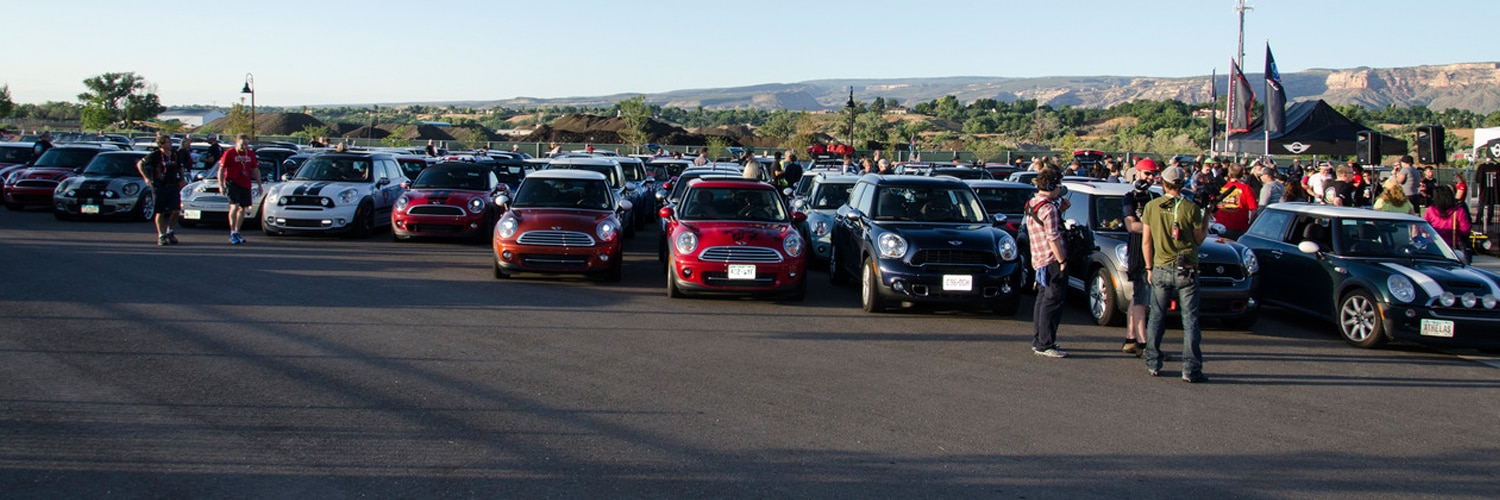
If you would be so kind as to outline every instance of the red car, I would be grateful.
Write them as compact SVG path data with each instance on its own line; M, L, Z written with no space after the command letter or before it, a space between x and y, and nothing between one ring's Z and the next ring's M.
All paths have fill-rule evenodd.
M470 163L440 163L422 170L410 184L409 190L396 200L391 212L392 238L399 241L417 237L459 237L484 238L493 227L498 210L494 201L496 196L505 192L490 168Z
M64 180L74 176L83 170L97 154L103 151L119 149L90 145L64 145L51 148L35 160L30 167L13 172L5 178L3 189L4 206L11 210L21 210L28 206L52 206L54 189Z
M606 178L600 173L586 170L550 169L529 174L521 183L513 200L502 195L499 200L509 208L496 225L493 234L493 268L496 279L505 279L518 272L526 272L598 275L608 281L619 281L622 270L622 227L619 213L630 210L630 202L616 199Z
M751 180L717 179L698 181L690 185L677 207L663 207L659 213L666 221L666 233L669 246L667 269L667 291L670 298L682 297L686 293L723 293L757 295L783 295L800 302L806 295L806 241L796 226L807 219L803 213L790 211L775 188L768 184Z

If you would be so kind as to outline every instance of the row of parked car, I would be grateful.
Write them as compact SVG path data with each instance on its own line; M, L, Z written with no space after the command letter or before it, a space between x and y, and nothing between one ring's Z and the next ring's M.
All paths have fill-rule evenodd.
M398 150L341 152L259 147L266 187L249 217L269 234L341 232L361 236L389 223L394 238L431 237L490 238L494 277L505 278L518 273L582 273L616 281L621 278L623 240L654 221L659 227L658 250L669 296L728 293L773 296L798 300L805 297L810 270L825 270L833 283L857 283L862 308L872 312L918 304L984 309L1013 315L1031 280L1022 210L1036 189L1024 183L934 175L849 175L835 167L809 166L801 182L779 191L766 175L748 180L737 163L694 166L689 161L579 152L542 160L497 154L429 158ZM1272 205L1238 241L1211 236L1200 251L1202 315L1239 329L1253 325L1264 302L1332 321L1348 343L1367 348L1395 339L1455 347L1500 348L1500 276L1465 264L1421 218L1358 209L1289 203ZM5 204L49 205L60 218L113 215L149 219L150 195L133 167L143 154L94 144L61 145L5 175ZM1073 178L1065 182L1070 207L1062 216L1094 241L1090 252L1070 256L1068 285L1083 294L1091 319L1101 325L1119 325L1128 306L1131 283L1125 278L1126 244L1122 198L1133 195L1131 185ZM203 165L205 176L184 189L184 207L199 221L221 221L228 202L218 192L211 165Z

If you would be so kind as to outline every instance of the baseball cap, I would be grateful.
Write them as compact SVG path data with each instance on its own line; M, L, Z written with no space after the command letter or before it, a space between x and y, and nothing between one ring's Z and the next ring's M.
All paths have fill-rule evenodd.
M1186 181L1186 175L1182 168L1173 166L1164 170L1161 175L1162 182L1166 184L1177 185L1184 184Z
M1155 161L1149 158L1145 158L1136 163L1136 171L1158 171L1159 167Z

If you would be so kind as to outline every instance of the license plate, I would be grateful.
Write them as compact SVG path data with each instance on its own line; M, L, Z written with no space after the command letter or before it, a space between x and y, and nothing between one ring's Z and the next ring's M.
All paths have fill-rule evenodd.
M728 278L732 280L754 280L756 277L756 265L728 265Z
M201 219L201 210L183 210L183 218L186 219L196 220Z
M1420 325L1420 335L1424 336L1450 338L1454 336L1454 321L1423 319Z
M943 290L948 291L972 291L973 287L973 280L971 275L943 275Z
M82 205L80 211L83 214L100 214L100 207L97 205Z

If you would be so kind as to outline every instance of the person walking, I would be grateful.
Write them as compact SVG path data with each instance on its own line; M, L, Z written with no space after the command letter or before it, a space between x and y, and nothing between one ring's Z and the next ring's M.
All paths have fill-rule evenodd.
M1470 216L1465 206L1458 202L1452 187L1444 185L1440 185L1434 190L1432 203L1423 213L1423 218L1432 226L1439 236L1454 250L1464 252L1467 261L1466 248L1468 244L1467 237L1472 228Z
M1056 336L1062 315L1062 306L1067 292L1066 257L1060 207L1058 200L1062 195L1061 173L1052 169L1045 169L1039 173L1033 181L1037 188L1035 195L1026 205L1026 227L1031 239L1031 264L1035 271L1038 290L1033 313L1034 336L1032 350L1038 356L1053 358L1065 358L1068 354L1060 349L1056 341Z
M257 189L263 189L258 160L249 145L250 137L246 134L238 134L235 147L225 152L222 157L218 177L219 184L229 200L228 221L231 233L230 244L240 244L246 242L239 232L246 210L253 201L251 188L252 182Z
M1151 200L1150 187L1157 183L1159 169L1155 161L1148 157L1137 162L1133 170L1136 174L1133 191L1122 197L1124 219L1129 235L1127 245L1127 276L1132 286L1131 304L1127 312L1127 336L1122 347L1122 352L1140 357L1145 353L1147 341L1146 326L1151 289L1148 277L1149 267L1144 259L1142 248L1144 226L1141 222L1145 206Z
M165 136L156 137L156 147L137 163L137 168L148 187L153 193L154 225L157 232L157 246L163 246L178 243L173 227L176 223L181 209L180 191L185 181L183 166L178 160L178 156L173 150L170 138Z
M1181 168L1173 167L1162 172L1161 179L1164 195L1148 203L1143 214L1143 251L1145 260L1152 266L1150 274L1152 292L1147 330L1146 365L1150 376L1158 376L1164 361L1160 346L1165 329L1166 313L1171 300L1176 299L1183 326L1182 380L1191 383L1206 382L1200 345L1201 340L1198 253L1212 221L1197 204L1182 197L1181 192L1187 181L1187 175Z
M174 152L175 158L183 174L184 182L191 180L192 174L192 170L196 163L191 147L192 139L192 135L184 135L180 142L178 147Z

